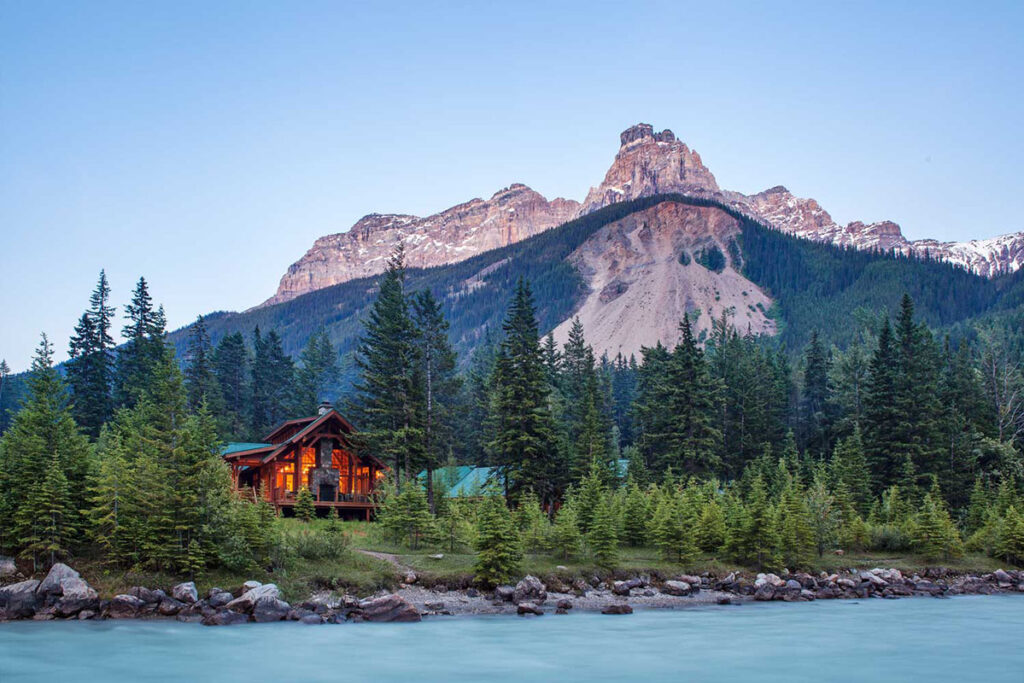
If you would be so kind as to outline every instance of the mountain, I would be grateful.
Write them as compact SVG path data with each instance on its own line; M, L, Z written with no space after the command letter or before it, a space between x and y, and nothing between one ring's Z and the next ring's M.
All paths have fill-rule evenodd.
M325 287L382 272L388 257L399 241L405 245L408 264L413 267L430 267L461 261L491 249L510 245L612 204L668 193L713 199L767 225L806 239L861 249L895 251L954 263L985 277L1019 270L1024 264L1024 232L968 242L908 241L896 223L885 221L868 224L853 222L841 227L815 200L796 197L781 185L750 196L722 189L699 155L667 129L657 133L650 124L640 123L621 132L619 149L601 184L591 188L582 204L560 197L550 201L525 185L515 184L496 193L488 200L476 199L424 218L398 214L369 214L347 231L322 237L282 276L277 292L262 305L279 303Z
M550 201L525 185L514 184L497 192L488 200L476 199L424 218L398 214L370 214L360 219L349 231L319 238L301 259L290 267L281 280L277 292L262 305L283 302L317 289L382 272L389 256L399 243L404 243L407 264L411 267L429 267L460 261L479 253L517 242L572 219L578 214L578 202L557 198Z

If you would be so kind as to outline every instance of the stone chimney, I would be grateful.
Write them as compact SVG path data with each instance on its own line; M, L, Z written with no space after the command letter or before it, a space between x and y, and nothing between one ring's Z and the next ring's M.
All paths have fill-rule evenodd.
M319 404L318 409L318 416L322 416L333 410L333 406L330 402L324 401Z

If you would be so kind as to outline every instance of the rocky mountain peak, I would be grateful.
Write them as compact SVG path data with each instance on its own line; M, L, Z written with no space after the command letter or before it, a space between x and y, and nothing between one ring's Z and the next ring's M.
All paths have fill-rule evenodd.
M656 142L660 142L671 143L676 141L676 137L672 131L667 129L656 133L652 125L644 123L639 123L620 133L620 148L632 143L650 138Z

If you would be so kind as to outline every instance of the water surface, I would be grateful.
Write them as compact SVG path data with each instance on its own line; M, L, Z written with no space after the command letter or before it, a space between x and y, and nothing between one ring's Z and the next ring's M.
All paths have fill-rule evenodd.
M560 683L583 681L699 682L948 681L1024 682L1024 596L977 596L946 599L867 600L640 611L628 616L577 614L536 618L500 617L435 618L418 624L378 624L305 626L289 623L211 628L171 621L27 622L0 624L0 682L31 681L418 681L556 681Z

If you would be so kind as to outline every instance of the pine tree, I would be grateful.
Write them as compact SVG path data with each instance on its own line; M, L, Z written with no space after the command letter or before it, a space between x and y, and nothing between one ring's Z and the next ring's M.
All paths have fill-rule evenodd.
M110 331L115 309L108 305L110 290L104 271L101 270L98 283L90 298L90 307L81 317L70 342L69 360L66 367L66 377L73 399L73 416L84 432L93 438L98 437L101 427L110 417L113 409L112 398L112 385L114 377L113 341Z
M542 511L538 498L532 492L528 492L522 496L515 514L516 525L519 530L525 551L538 553L547 551L550 545L550 537L551 525L546 514Z
M184 377L187 396L187 404L190 411L196 411L204 402L219 412L221 398L214 369L213 351L204 319L200 314L190 330Z
M623 539L629 546L641 546L645 544L650 522L650 511L648 498L634 480L627 485L623 516Z
M723 509L716 500L712 499L705 503L700 514L697 533L697 546L706 553L717 553L726 545L727 529L725 515Z
M511 515L502 497L492 493L484 498L479 515L476 542L477 558L474 566L475 580L490 587L511 581L518 574L522 556L521 542Z
M783 493L777 510L779 535L779 548L783 562L788 567L808 567L812 554L817 548L815 531L806 500L806 492L796 481L792 481Z
M117 352L114 396L116 405L132 407L145 392L155 368L162 360L164 353L166 320L162 307L154 309L145 278L140 278L132 294L131 302L124 308L128 320L121 332L126 341Z
M971 535L985 525L988 519L988 515L991 504L990 495L984 484L982 479L979 475L975 480L973 488L970 496L969 505L964 522L965 530L967 535Z
M582 536L579 529L579 524L574 505L567 503L558 510L550 534L551 545L557 555L563 559L575 558L580 554L582 545Z
M806 507L813 536L815 548L820 559L823 555L826 549L832 546L836 539L839 527L842 521L841 510L835 505L835 497L830 493L823 473L819 471L806 493Z
M56 457L66 481L82 482L85 477L89 452L89 441L80 433L69 408L65 385L53 364L53 351L47 337L43 335L32 364L31 371L27 381L28 395L20 411L15 415L9 428L0 439L0 546L17 551L28 545L30 538L35 538L33 515L22 511L33 491L46 479L48 465ZM84 508L84 489L80 486L68 491L66 499L71 511L71 527L78 525L77 511Z
M254 355L251 374L251 423L254 430L253 438L259 438L273 427L288 417L291 408L294 377L294 367L292 359L284 353L280 336L274 329L263 336L257 327L253 334L253 343Z
M579 490L573 497L575 509L581 532L585 534L589 532L591 526L598 507L605 494L604 476L602 470L602 466L597 460L593 460L587 475L581 482Z
M491 416L493 421L494 437L490 446L505 481L506 495L514 497L524 490L532 489L546 506L554 503L566 479L565 464L559 461L552 416L549 409L546 373L540 348L533 300L529 285L525 280L520 279L503 327L505 338L500 345L492 379L493 397Z
M750 493L745 505L743 525L736 542L737 559L761 570L774 567L778 564L778 553L779 538L775 523L775 516L762 479L759 475L753 480Z
M1010 506L1004 514L999 528L995 552L996 556L1017 565L1024 565L1024 516L1017 512L1014 506Z
M855 426L852 434L838 443L835 449L832 462L833 480L844 487L852 503L860 514L867 514L871 501L871 486L870 473L865 456L864 449L859 428Z
M416 365L415 330L410 314L405 282L404 248L399 244L388 263L387 268L379 282L379 293L364 323L364 333L360 339L355 358L359 376L354 386L355 396L351 406L359 421L365 443L377 456L392 461L397 484L400 489L404 477L412 477L412 460L418 437L416 426Z
M447 457L453 436L454 410L460 388L460 382L456 372L456 356L449 339L449 324L443 313L441 306L428 289L415 294L412 300L412 320L416 333L415 338L417 379L420 386L416 393L421 403L419 412L422 438L421 459L426 472L426 496L431 511L435 511L433 472Z
M613 569L618 563L619 556L618 545L617 522L612 504L611 497L606 495L602 499L595 510L592 524L587 536L587 541L597 566L607 569Z
M830 409L830 393L828 384L829 360L816 330L812 330L810 341L804 355L804 382L800 402L800 415L804 448L822 458L829 452L831 420Z
M327 398L328 391L333 389L338 382L340 373L338 357L325 328L322 327L310 337L300 356L300 366L295 375L295 383L292 412L297 415L315 415L319 403Z
M297 495L294 510L295 516L299 519L305 522L310 522L315 516L315 511L314 498L308 487L303 486Z
M690 517L683 497L679 491L667 488L661 495L652 519L651 537L665 558L681 564L692 560L696 553L695 525Z
M865 430L865 453L868 459L873 479L872 483L875 491L880 493L889 483L894 481L899 468L900 455L897 431L900 418L896 404L896 390L898 371L898 361L890 324L887 317L883 322L876 349L871 359L864 418Z
M32 559L35 567L42 561L49 565L68 556L75 538L77 513L71 506L68 481L58 454L54 454L46 468L44 478L31 488L25 501L17 510L15 521L22 534L21 541L24 546L21 555Z
M962 541L941 499L936 482L931 492L925 494L920 511L914 521L914 541L916 549L929 561L957 557L963 554Z
M222 414L218 416L222 431L233 440L240 440L247 437L250 431L247 406L250 398L249 383L249 356L242 333L237 332L223 337L218 344L214 352L213 361L214 372L217 380L218 390L222 400Z
M705 359L693 336L689 316L685 315L680 326L682 337L680 343L673 352L668 367L669 382L668 405L663 408L670 414L667 437L669 448L668 465L688 474L707 474L715 471L720 464L719 449L721 434L715 425L714 418L718 399L716 383L710 377Z

